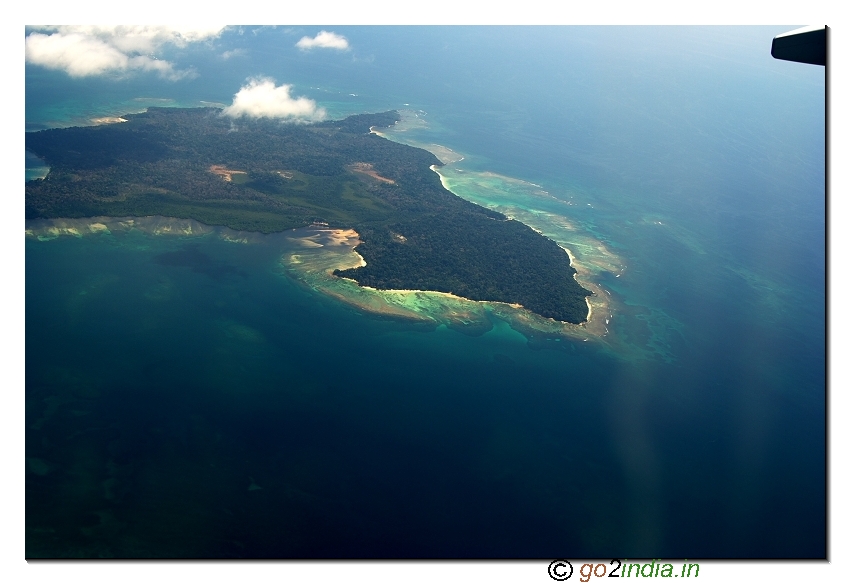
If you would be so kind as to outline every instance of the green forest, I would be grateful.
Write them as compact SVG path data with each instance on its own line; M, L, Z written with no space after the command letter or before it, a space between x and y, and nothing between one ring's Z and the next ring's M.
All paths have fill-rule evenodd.
M335 228L354 228L362 238L357 250L367 262L366 267L334 272L374 288L442 291L473 299L517 303L542 316L573 323L585 321L588 312L585 297L592 294L577 283L567 254L554 242L521 223L464 200L445 189L429 166L441 164L433 154L370 134L370 127L389 127L399 119L397 112L359 115L340 120L309 124L284 123L271 120L232 120L215 108L152 108L144 113L123 116L128 122L89 127L54 129L26 133L26 148L51 166L46 178L26 182L26 218L158 215L194 219L207 224L268 233L324 222Z

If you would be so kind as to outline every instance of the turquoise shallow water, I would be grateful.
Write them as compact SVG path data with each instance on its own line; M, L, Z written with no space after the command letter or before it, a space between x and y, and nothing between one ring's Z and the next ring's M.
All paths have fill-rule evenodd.
M456 153L439 173L453 192L525 221L566 246L611 301L605 343L523 334L496 317L485 333L370 314L316 291L281 261L291 247L277 235L238 245L218 236L164 236L133 230L26 241L27 556L276 557L280 556L465 557L641 556L706 557L822 556L824 551L824 441L823 80L807 70L778 69L758 51L773 29L656 30L631 54L603 47L600 30L539 29L532 40L523 29L396 29L342 28L356 49L345 57L283 51L293 32L223 36L219 50L245 48L244 60L223 62L199 49L186 52L200 75L182 84L146 78L79 81L27 66L27 128L63 126L131 111L138 104L228 102L248 75L271 75L320 103L333 116L395 108L412 112L390 138ZM673 40L686 48L669 55L662 49ZM640 32L622 29L624 43ZM27 177L40 171L28 158Z

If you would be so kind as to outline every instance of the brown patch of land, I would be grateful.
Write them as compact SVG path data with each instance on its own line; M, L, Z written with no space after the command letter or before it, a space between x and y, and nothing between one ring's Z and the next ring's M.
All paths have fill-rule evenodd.
M359 162L348 167L354 172L368 176L376 180L389 184L395 184L394 180L379 175L373 168L372 164Z
M244 171L234 170L227 169L225 166L219 165L211 165L209 171L212 173L223 177L224 180L229 182L232 181L232 174L248 174Z

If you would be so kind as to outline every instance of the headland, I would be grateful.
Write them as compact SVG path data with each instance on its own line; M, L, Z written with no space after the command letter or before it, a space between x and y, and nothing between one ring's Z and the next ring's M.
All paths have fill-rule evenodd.
M353 116L343 120L301 125L262 120L234 122L215 108L150 108L146 113L121 116L128 122L27 133L26 148L46 161L52 170L44 179L29 181L26 186L26 218L139 217L156 215L195 220L207 225L220 225L242 232L272 233L312 225L325 225L331 230L353 230L359 236L356 251L366 265L338 268L332 273L377 290L415 290L401 293L439 292L470 300L518 306L553 322L582 323L588 318L588 291L576 281L568 253L556 243L520 222L464 200L445 189L431 167L442 163L432 153L384 139L370 130L391 125L399 118L396 112Z

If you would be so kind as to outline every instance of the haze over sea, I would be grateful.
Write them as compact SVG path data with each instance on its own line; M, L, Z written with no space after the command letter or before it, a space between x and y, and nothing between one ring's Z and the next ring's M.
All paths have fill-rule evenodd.
M29 63L26 68L26 130L86 124L153 106L229 105L249 78L268 77L322 106L331 118L397 109L405 119L387 137L430 148L452 162L439 171L455 194L512 214L568 247L612 301L607 335L599 342L526 336L498 318L484 335L378 316L317 292L282 263L283 236L270 236L253 245L236 245L213 236L157 236L138 230L26 240L26 551L28 557L678 557L825 557L825 117L823 68L771 59L770 40L790 27L332 27L349 41L349 50L299 50L294 44L320 27L229 29L212 42L164 48L161 58L195 74L172 82L150 73L76 78ZM27 179L44 172L29 157Z

